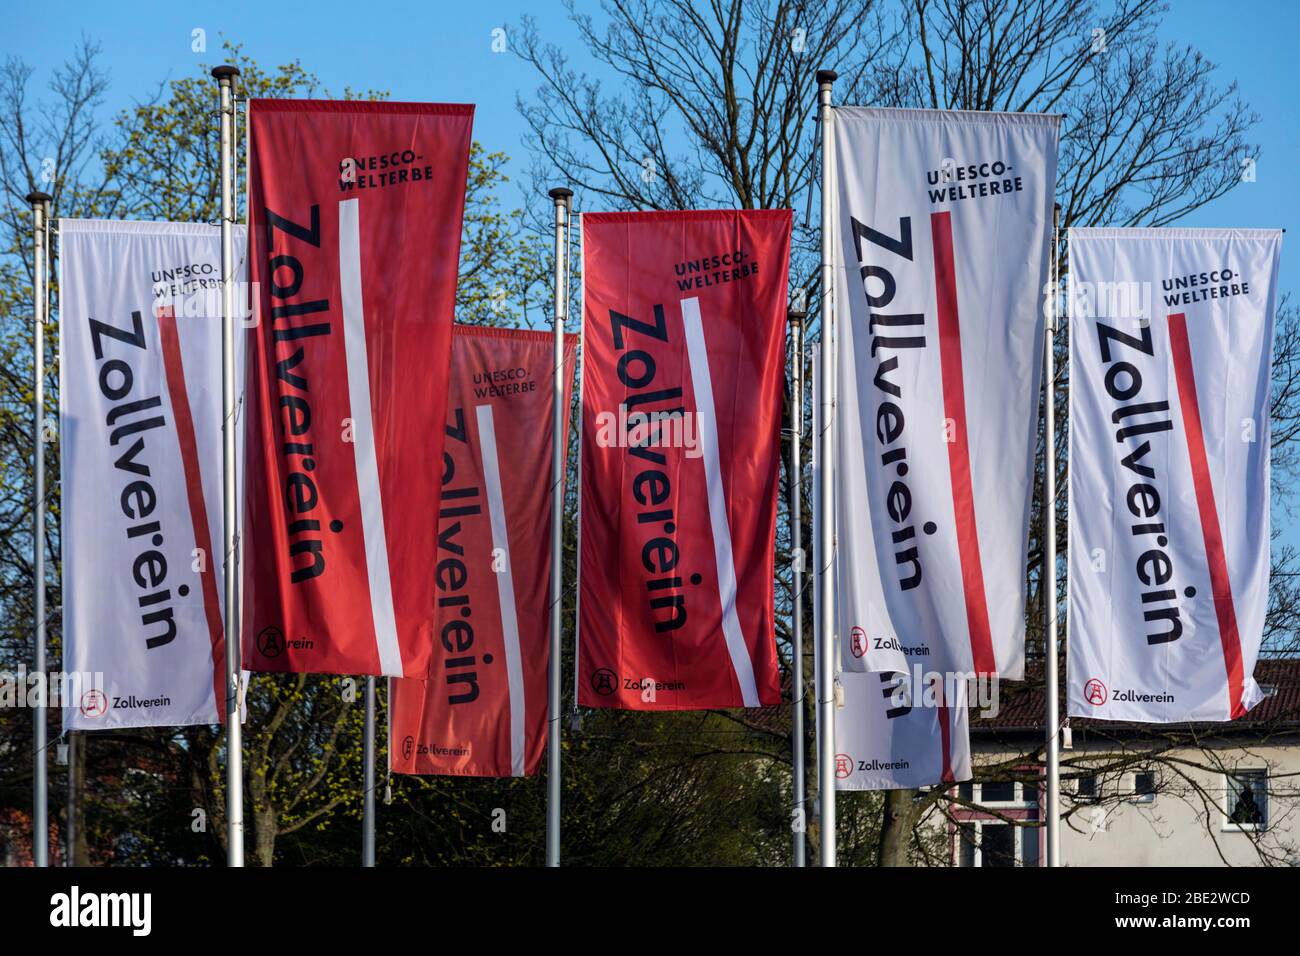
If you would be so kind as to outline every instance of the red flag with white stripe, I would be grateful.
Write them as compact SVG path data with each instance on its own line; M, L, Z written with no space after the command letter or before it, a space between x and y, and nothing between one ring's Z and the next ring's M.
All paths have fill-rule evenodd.
M421 566L430 568L437 614L432 664L428 681L393 680L390 701L390 767L397 773L508 777L535 773L546 745L547 673L549 660L550 498L544 492L551 469L553 341L550 333L455 326L453 337L451 379L441 481L441 520L435 548L427 547ZM577 336L567 336L563 376L566 409L571 396Z
M585 214L583 218L584 337L578 701L587 706L664 710L773 705L781 699L773 625L774 544L791 212L775 210Z
M358 102L253 100L249 104L250 271L255 290L246 393L247 445L243 651L245 664L252 670L314 672L422 677L427 673L435 618L423 556L438 530L438 496L427 492L441 468L442 431L428 425L445 419L448 364L473 107L455 105Z

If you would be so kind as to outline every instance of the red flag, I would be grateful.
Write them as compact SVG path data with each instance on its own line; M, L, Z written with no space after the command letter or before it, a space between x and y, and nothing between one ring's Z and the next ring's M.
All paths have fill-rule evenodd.
M394 680L390 692L390 766L398 773L507 777L535 773L545 750L549 651L550 518L553 340L550 333L454 327L451 378L441 485L441 519L435 554L428 548L419 562L433 582L438 617L430 680ZM565 409L570 402L577 336L566 336L564 356Z
M246 399L247 435L243 656L253 670L424 676L428 670L434 620L425 554L438 529L438 494L428 492L441 470L442 432L428 423L445 421L448 364L473 108L468 106L358 102L251 100L250 105L250 250L255 326L250 332Z
M588 214L583 217L584 338L579 665L579 701L587 706L672 710L778 704L780 696L773 623L773 585L786 296L792 213L788 210Z

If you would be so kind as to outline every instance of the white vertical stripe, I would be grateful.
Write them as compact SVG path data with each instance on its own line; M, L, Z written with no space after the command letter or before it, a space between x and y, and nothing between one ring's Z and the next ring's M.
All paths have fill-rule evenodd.
M492 406L479 405L476 410L485 489L490 520L494 552L497 548L504 557L504 567L496 573L509 691L511 755L512 775L524 776L525 748L525 691L504 502L502 492Z
M578 366L578 412L577 421L578 451L576 469L576 479L577 493L575 515L576 546L575 563L574 663L573 670L573 713L578 713L578 698L580 681L581 617L582 521L583 477L583 426L585 348L586 282L587 274L584 269L581 279L581 295L584 305L580 317L577 362ZM585 264L585 245L582 213L579 213L579 262Z
M372 615L382 676L405 676L396 627L375 442L375 428L372 414L361 274L358 200L354 198L339 202L339 260L345 351L357 481Z
M697 429L705 471L707 494L718 575L723 631L745 707L758 707L759 703L752 662L745 642L736 610L737 584L724 488L721 476L716 417L706 345L703 334L698 298L692 297L681 301L696 408Z

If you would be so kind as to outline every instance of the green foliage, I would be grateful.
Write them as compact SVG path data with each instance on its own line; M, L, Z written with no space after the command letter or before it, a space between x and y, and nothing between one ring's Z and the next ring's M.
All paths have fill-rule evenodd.
M93 46L86 45L59 74L52 101L29 106L24 93L32 71L11 60L0 80L0 108L8 108L12 136L38 125L53 132L49 142L21 141L3 175L9 193L25 193L39 178L31 163L44 154L55 155L54 178L42 186L55 195L54 215L216 223L219 213L217 90L206 65L161 86L150 99L118 114L106 128L91 119L103 88ZM291 861L356 862L362 795L362 707L335 676L254 675L248 694L249 716L244 732L249 860L267 865L285 853ZM224 856L224 732L219 727L106 732L86 737L86 825L93 861L122 863L206 863ZM19 208L5 221L0 261L0 433L5 438L0 480L0 577L6 624L0 647L0 669L30 660L30 546L32 448L30 214ZM517 325L531 289L550 269L521 234L521 210L504 211L499 196L508 157L472 144L456 305L458 321L490 325ZM233 44L225 45L225 61L239 67L238 98L331 98L315 76L296 61L265 70ZM0 765L5 771L0 806L30 806L30 772L19 758L30 751L30 713L0 712L0 734L17 746L0 748ZM53 566L59 539L57 443L45 450L51 489L48 551ZM57 370L50 361L47 416L57 422ZM57 290L46 342L47 358L57 355ZM58 616L51 618L50 662L59 661ZM384 99L384 92L343 90L342 99ZM60 606L57 565L50 579L49 606ZM246 137L237 136L239 177L246 168ZM71 139L81 144L79 153L53 146ZM50 739L59 734L57 712L51 712ZM29 119L39 111L43 125Z

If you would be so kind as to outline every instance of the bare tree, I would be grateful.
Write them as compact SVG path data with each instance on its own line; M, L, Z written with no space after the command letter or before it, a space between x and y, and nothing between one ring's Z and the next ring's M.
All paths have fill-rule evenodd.
M797 219L791 283L811 291L818 225L807 217L816 180L816 142L812 111L816 69L837 70L836 100L866 105L1063 113L1058 192L1063 224L1164 226L1228 193L1240 180L1241 163L1259 153L1245 138L1258 119L1203 54L1187 45L1161 46L1155 35L1166 8L1157 0L921 0L822 4L772 0L637 0L602 4L599 18L568 7L583 43L582 55L545 41L536 23L525 18L514 49L535 71L538 87L518 104L531 132L536 182L570 181L582 208L654 209L794 207ZM874 844L879 862L933 858L927 826L958 797L941 788L924 794L901 792L871 805L881 827ZM1294 313L1287 312L1279 333L1273 438L1280 470L1293 468L1299 350ZM1039 538L1041 503L1035 495L1026 606L1030 667L1042 660L1044 631L1038 582L1043 556ZM1294 555L1279 548L1269 632L1279 642L1295 634L1300 600L1287 572ZM790 610L789 537L784 520L778 533L778 616ZM1042 762L1041 749L1032 745L981 771L991 778ZM1057 418L1065 423L1066 359L1062 335ZM767 743L776 756L783 731L769 725ZM1058 487L1065 488L1064 455L1057 449ZM1040 472L1048 458L1041 433L1038 456ZM1060 507L1058 540L1068 517ZM1032 676L1024 691L1042 691Z
M136 218L215 223L218 211L218 130L214 118L215 87L205 69L166 83L107 122L100 114L107 82L95 45L85 40L67 64L53 71L46 96L33 96L35 72L14 58L0 67L0 344L0 428L5 433L0 453L0 604L6 623L0 634L0 671L29 661L32 629L31 502L32 248L28 192L36 187L53 194L54 217ZM251 682L245 740L252 860L270 866L280 837L311 832L333 818L360 814L362 715L336 679L319 675L260 675ZM202 726L101 733L90 738L90 801L98 818L114 820L119 832L131 831L136 859L168 861L183 847L189 858L210 858L224 850L224 731ZM477 143L472 146L456 307L459 322L512 325L520 315L518 303L539 277L539 258L520 234L521 211L502 210L496 191L504 179L505 155L485 152ZM0 806L27 807L30 799L30 712L0 707ZM240 96L279 97L325 95L316 78L297 61L266 71L229 44L223 52L240 67ZM46 445L49 475L48 551L50 555L51 661L60 659L58 444ZM134 804L165 812L178 832L189 834L189 813L197 806L213 823L192 840L149 840ZM128 768L146 769L156 783L150 788L122 789ZM47 416L57 422L57 369L50 363ZM56 355L58 308L47 330L46 354ZM51 711L51 739L57 738L58 711ZM247 143L239 137L239 160Z
M97 46L84 39L68 61L52 70L44 95L32 96L34 70L13 57L0 64L0 619L0 668L10 671L17 662L30 660L34 622L32 561L34 486L32 470L36 440L32 404L34 314L32 217L27 195L37 190L52 194L68 215L86 215L95 210L107 186L96 174L95 161L100 143L93 115L102 102L108 79L96 64ZM0 804L26 806L30 794L32 730L29 711L4 707L0 711L0 775ZM46 505L51 519L45 527L48 580L47 624L53 653L59 651L59 622L58 448L53 442L45 445L47 474ZM57 361L46 364L46 419L57 415ZM45 354L58 355L53 323L45 328ZM48 712L52 741L57 737L58 712Z

